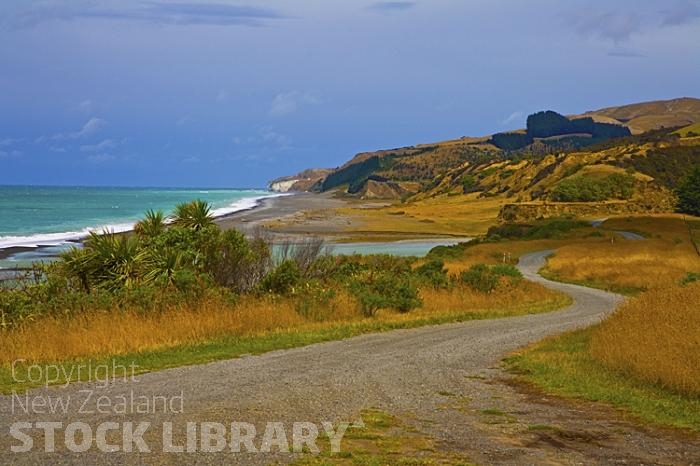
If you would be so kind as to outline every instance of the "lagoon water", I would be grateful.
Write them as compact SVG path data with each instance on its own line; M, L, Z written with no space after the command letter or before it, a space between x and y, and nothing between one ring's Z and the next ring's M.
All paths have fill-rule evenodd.
M457 239L438 239L416 240L404 240L388 242L366 242L333 244L329 245L330 251L333 254L353 255L354 254L388 254L398 256L408 256L423 257L433 248L437 246L452 246L461 242L465 242L471 240L468 238L459 238Z

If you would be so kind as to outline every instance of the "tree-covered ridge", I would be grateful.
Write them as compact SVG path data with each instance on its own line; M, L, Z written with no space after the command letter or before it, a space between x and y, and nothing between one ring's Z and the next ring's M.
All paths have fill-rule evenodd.
M562 142L572 143L581 147L613 138L629 136L631 132L627 127L615 124L595 122L592 117L575 118L571 119L552 111L542 111L527 116L527 128L525 132L512 132L498 133L492 136L491 143L504 151L514 151L522 149L534 143L536 139L554 139L546 141L547 145L562 146Z

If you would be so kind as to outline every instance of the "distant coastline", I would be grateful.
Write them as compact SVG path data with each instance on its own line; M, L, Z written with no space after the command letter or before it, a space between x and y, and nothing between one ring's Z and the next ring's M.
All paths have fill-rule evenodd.
M5 223L0 230L4 231L0 236L0 269L14 269L26 266L27 262L55 257L62 249L74 244L79 244L93 231L107 230L116 233L127 233L133 230L134 221L108 220L101 226L82 226L67 228L63 232L57 231L36 232L28 225L26 232L18 229L23 227L17 224L20 220L15 220L15 227L11 234L7 234L7 229L14 225ZM246 212L263 206L266 199L290 195L263 190L189 190L165 189L152 188L153 192L175 193L184 199L190 200L205 195L205 200L214 204L212 212L217 222L223 221L242 212ZM128 192L133 188L99 188L7 187L1 187L10 193L12 189L29 191L33 189L50 191L45 197L51 195L51 190L71 189L104 192L123 190ZM134 212L141 214L151 208L158 209L162 207L146 197L142 205L138 205L138 194L134 199L129 199L132 203L129 207ZM26 198L27 194L23 192L13 193L19 200L18 204L23 202L21 209L25 212L31 209L39 211L46 210L54 206L39 205L35 208ZM5 205L0 205L4 219L12 218L12 202L6 196ZM66 216L74 215L80 206L71 210L66 208ZM86 220L84 224L96 225L100 223ZM125 215L133 218L138 217L136 213L130 214ZM226 202L225 198L230 194L231 198ZM166 200L160 204L172 204ZM19 256L16 261L7 260ZM101 206L103 212L109 207ZM22 260L25 255L29 258ZM74 226L78 221L73 221ZM43 201L39 199L38 204ZM147 189L142 190L147 193Z

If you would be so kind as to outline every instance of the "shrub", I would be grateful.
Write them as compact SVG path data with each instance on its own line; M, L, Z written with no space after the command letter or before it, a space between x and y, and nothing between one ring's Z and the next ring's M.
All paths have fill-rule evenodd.
M464 252L470 247L476 244L479 244L479 239L474 239L469 241L461 242L451 246L436 246L429 251L425 257L429 260L437 260L460 259L464 256Z
M295 261L290 260L283 260L280 264L267 274L260 284L262 290L277 294L284 295L291 293L301 283L302 277L301 272Z
M333 288L326 286L321 282L317 281L311 281L300 287L296 304L296 312L306 318L317 321L322 321L326 319L329 313L333 312L332 304L336 294Z
M700 166L696 166L682 181L676 190L676 194L678 198L678 211L696 216L700 216Z
M688 284L696 282L696 281L700 281L700 273L694 272L688 272L686 276L684 277L682 281L682 285L688 285Z
M361 278L353 280L349 285L349 289L359 302L364 317L373 317L378 309L389 308L403 312L407 312L422 305L417 289L411 280L410 275L406 274L397 275L387 272L376 274L371 274Z
M522 280L523 276L519 269L513 265L509 264L497 264L490 268L491 273L497 276L502 277L508 277Z
M492 273L488 266L484 264L475 264L469 269L462 272L459 277L460 281L476 291L484 293L492 292L498 286L498 276Z
M424 264L415 269L414 273L421 281L437 289L446 289L450 287L450 281L448 276L448 272L444 267L444 262L438 259L431 259Z
M461 183L463 191L463 193L467 193L471 192L476 185L477 181L475 177L469 174L466 174L461 177Z
M586 176L575 176L564 179L555 187L551 194L552 199L559 202L595 202L613 199L629 199L632 195L635 182L635 178L628 174L614 173L601 178L594 178Z
M531 225L519 224L507 224L499 225L489 228L487 235L490 241L495 238L522 239L548 239L559 238L577 228L588 226L587 222L561 217L544 220Z

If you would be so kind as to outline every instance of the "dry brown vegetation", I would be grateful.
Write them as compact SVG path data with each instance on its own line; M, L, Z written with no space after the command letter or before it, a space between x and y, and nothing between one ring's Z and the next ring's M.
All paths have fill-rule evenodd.
M618 236L612 241L610 236L584 242L579 242L558 248L555 255L549 259L546 272L549 276L561 280L587 284L618 291L634 292L657 289L672 286L679 283L688 272L700 272L700 258L692 245L687 227L680 216L657 216L655 217L637 217L611 220L604 223L606 230L621 230L641 232L647 236L646 241L626 240Z
M358 235L356 239L366 241L366 234L376 234L399 233L403 235L410 234L415 236L440 235L473 236L486 233L489 227L495 224L501 207L506 201L502 198L486 198L478 199L476 194L462 196L452 196L444 195L418 200L405 204L398 204L386 207L372 209L360 208L342 208L337 210L338 214L349 217L351 221L345 232L351 235Z
M589 350L593 356L611 368L631 373L650 382L657 382L664 386L690 395L700 395L700 281L687 285L648 292L623 304L614 315L605 321L593 332Z
M534 283L524 282L515 287L506 287L494 293L483 294L458 286L452 291L427 288L420 291L425 303L422 308L404 314L384 309L371 319L364 318L354 298L344 292L339 292L327 303L315 306L311 315L302 315L298 309L298 301L290 297L264 297L244 296L233 306L220 298L212 297L191 308L178 306L165 309L154 314L126 310L122 312L93 312L69 318L61 317L44 317L13 330L0 332L0 366L6 366L16 359L25 359L29 361L57 361L78 358L112 356L191 344L201 344L226 336L261 336L273 333L285 334L317 331L340 325L361 325L368 322L391 323L395 324L425 321L458 320L460 315L472 313L468 318L495 317L551 310L567 304L567 298Z

